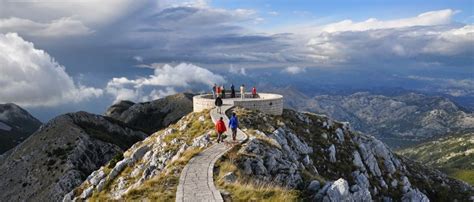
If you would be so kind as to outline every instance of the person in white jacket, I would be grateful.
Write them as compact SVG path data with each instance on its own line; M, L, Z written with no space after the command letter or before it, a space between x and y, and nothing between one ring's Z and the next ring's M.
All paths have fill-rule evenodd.
M243 83L240 87L241 100L242 99L246 98L245 97L245 87Z

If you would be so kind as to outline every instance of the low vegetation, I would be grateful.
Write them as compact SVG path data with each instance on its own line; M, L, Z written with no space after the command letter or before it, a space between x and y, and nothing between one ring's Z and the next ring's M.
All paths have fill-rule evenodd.
M284 202L298 201L300 195L300 191L287 189L274 184L263 182L258 182L249 177L242 174L236 166L235 162L238 157L238 146L230 151L217 162L216 163L215 168L218 172L214 172L214 178L218 189L225 190L230 193L230 200L235 201L286 201ZM226 182L223 176L229 173L233 173L236 177L235 182Z

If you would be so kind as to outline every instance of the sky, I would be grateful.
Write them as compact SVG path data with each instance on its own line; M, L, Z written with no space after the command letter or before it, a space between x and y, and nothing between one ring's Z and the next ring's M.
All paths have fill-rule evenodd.
M74 0L65 2L48 0L0 0L0 103L12 102L26 108L43 121L62 113L83 110L100 114L111 104L120 100L139 102L147 101L183 91L204 92L214 83L225 84L245 82L261 86L293 86L301 90L318 89L328 93L330 89L352 89L401 88L467 99L474 98L474 1L437 1L376 1L254 0L223 0L219 1L191 0L182 1L118 0Z

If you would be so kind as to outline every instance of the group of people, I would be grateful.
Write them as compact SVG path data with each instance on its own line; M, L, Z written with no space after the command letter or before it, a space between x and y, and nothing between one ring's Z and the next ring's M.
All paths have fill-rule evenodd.
M216 126L217 137L217 141L218 143L223 142L223 132L224 134L227 130L226 126L223 120L223 117L219 117L221 118L216 122L215 128ZM228 126L231 129L232 133L232 140L235 141L236 141L237 130L239 123L237 117L235 113L233 113L232 116L229 121Z
M219 86L216 84L214 84L212 88L212 94L214 99L220 98L222 99L226 98L226 90L224 86L225 85ZM230 87L230 98L236 98L236 94L235 87L233 84ZM241 99L244 99L245 97L245 86L243 83L240 87L240 93ZM257 98L257 90L255 86L254 86L251 91L252 95L252 98Z
M226 98L226 90L224 86L219 86L215 83L212 88L212 93L213 97L215 100L215 104L217 108L217 112L222 115L222 111L221 108L223 104L223 100L221 100ZM215 127L218 135L217 138L217 142L219 143L223 141L223 135L227 130L226 126L223 120L223 117L220 117L220 118L216 123ZM237 117L235 113L233 113L232 116L229 121L228 126L232 131L232 137L233 141L236 141L237 130L239 123ZM230 98L236 98L235 86L232 84L230 87ZM245 99L245 86L243 83L240 87L240 93L241 99ZM256 87L253 87L251 91L252 97L252 98L256 98L258 97Z

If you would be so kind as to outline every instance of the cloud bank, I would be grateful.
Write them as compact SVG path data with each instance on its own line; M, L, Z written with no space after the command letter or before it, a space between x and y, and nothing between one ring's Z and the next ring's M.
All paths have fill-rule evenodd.
M201 67L192 64L182 63L175 66L173 66L166 64L162 66L157 64L148 65L150 66L148 67L154 69L154 74L148 76L135 79L129 79L125 77L114 78L108 82L106 89L107 93L115 97L115 102L122 100L142 101L146 101L159 98L176 93L175 88L187 88L194 84L202 84L207 86L211 86L215 83L225 83L225 79L221 76ZM148 94L146 88L151 88L161 88L159 89L154 89Z
M36 49L32 43L26 41L15 33L9 33L7 34L0 34L0 49L2 53L0 56L0 103L11 102L24 106L54 106L70 102L78 102L102 95L102 90L75 83L73 79L65 72L65 68L58 63L43 50Z

